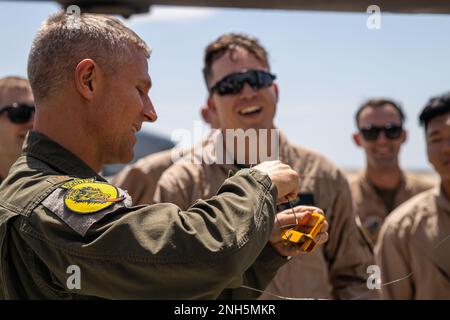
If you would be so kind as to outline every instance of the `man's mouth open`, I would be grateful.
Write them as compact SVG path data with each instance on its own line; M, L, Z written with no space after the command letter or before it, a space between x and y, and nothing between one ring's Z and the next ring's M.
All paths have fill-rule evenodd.
M238 113L243 116L248 116L258 114L262 111L263 108L260 106L251 106L244 108L239 111Z

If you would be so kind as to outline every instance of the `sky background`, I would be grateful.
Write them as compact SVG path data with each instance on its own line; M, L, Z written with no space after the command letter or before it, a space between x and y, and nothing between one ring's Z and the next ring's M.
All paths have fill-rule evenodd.
M363 152L354 145L350 135L355 131L354 113L361 102L370 97L389 97L401 102L407 115L406 127L409 132L409 140L402 148L401 159L402 166L409 169L431 169L426 159L423 129L418 126L418 115L430 97L450 90L450 15L406 15L381 13L381 30L369 30L366 25L368 13L332 13L268 10L189 8L154 6L150 14L136 16L124 21L152 47L149 72L153 82L150 94L159 116L157 123L144 125L144 130L163 133L168 137L177 129L193 130L200 119L199 108L204 104L207 94L201 74L203 51L207 44L225 32L244 32L258 37L269 53L272 70L277 76L280 89L280 95L275 124L285 132L291 141L319 151L343 168L361 168L365 162ZM60 7L53 2L0 1L0 77L11 75L26 76L26 60L32 40L38 28L48 15L57 11Z

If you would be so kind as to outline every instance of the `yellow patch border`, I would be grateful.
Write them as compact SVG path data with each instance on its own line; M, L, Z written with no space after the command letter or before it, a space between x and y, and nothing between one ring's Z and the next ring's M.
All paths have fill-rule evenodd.
M67 209L73 212L81 214L89 214L98 212L107 208L117 202L123 201L125 197L119 197L119 190L114 186L108 183L91 181L93 179L75 179L72 184L67 183L64 187L68 189L64 197L64 204Z

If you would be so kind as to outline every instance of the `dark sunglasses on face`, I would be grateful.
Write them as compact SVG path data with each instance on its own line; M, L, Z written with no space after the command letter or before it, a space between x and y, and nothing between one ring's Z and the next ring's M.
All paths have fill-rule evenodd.
M384 126L374 126L370 125L359 129L364 139L370 141L374 141L378 139L379 135L383 130L385 137L391 140L396 139L400 137L403 131L402 125L388 124Z
M35 109L34 105L32 105L21 103L14 103L11 105L5 106L0 109L0 115L6 112L10 121L13 123L27 123L31 119Z
M271 86L276 78L276 76L270 73L265 71L255 70L248 70L240 72L231 74L226 76L211 87L210 92L211 94L216 92L220 95L224 95L235 94L240 93L246 81L253 89L257 90Z

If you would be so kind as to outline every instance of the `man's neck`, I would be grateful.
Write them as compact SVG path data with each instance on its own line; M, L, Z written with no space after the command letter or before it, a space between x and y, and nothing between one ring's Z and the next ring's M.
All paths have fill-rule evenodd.
M400 185L402 177L402 173L401 169L397 166L390 168L378 168L367 166L366 172L367 178L371 184L375 186L380 189L394 189Z
M66 119L54 120L49 123L47 117L41 117L43 118L35 117L35 126L34 130L43 134L44 134L74 154L88 165L93 171L98 172L101 170L102 164L101 159L97 159L97 152L98 148L92 143L96 140L86 136L87 130L83 130L72 123L78 123L75 121L71 122Z

